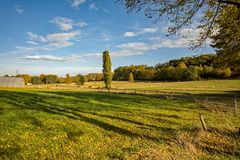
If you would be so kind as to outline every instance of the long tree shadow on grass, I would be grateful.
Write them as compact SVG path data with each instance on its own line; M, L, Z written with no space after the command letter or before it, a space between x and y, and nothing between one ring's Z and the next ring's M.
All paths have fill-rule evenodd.
M117 108L121 108L122 111L124 111L123 108L126 109L131 112L132 105L137 106L140 111L142 110L140 109L148 109L149 107L148 105L142 105L144 104L148 104L148 103L152 104L150 107L151 108L159 109L164 110L175 111L177 112L192 109L199 109L197 106L193 107L194 106L188 107L184 107L186 103L185 101L181 101L184 99L178 100L177 104L168 100L164 100L164 98L156 96L152 95L144 95L138 94L133 96L129 96L125 94L112 93L96 92L74 92L64 91L66 92L60 91L51 92L49 91L42 91L42 93L53 94L69 97L73 97L79 99L86 99L90 100L93 96L95 100L103 102L106 102L111 105L111 109L115 107ZM137 110L133 110L134 113L138 112ZM159 97L160 98L164 101L159 101ZM178 104L182 105L181 109ZM150 114L152 113L148 113L146 114ZM92 102L87 102L90 103Z
M96 118L90 117L84 114L86 114L86 113L94 115L94 113L84 111L79 109L68 107L64 108L63 106L57 104L53 104L45 101L43 100L48 98L48 95L42 95L35 93L20 92L6 91L0 91L0 96L5 100L4 102L20 108L21 109L31 109L41 111L52 114L55 114L67 117L73 119L82 121L99 127L105 130L114 132L118 134L123 135L134 138L138 137L156 141L160 141L161 140L165 141L169 140L169 139L162 137L156 137L144 134L137 133L124 128L107 123ZM104 116L111 119L116 119L139 125L143 125L160 130L166 134L168 134L175 135L176 133L175 129L163 127L158 127L153 125L149 125L131 120L110 116L102 115L98 114L98 116ZM60 100L61 98L57 97L53 97ZM101 105L97 107L105 107Z
M167 127L161 127L144 123L138 121L117 116L109 115L105 115L97 112L100 111L106 111L110 110L127 112L131 115L133 111L129 106L125 108L120 105L115 105L119 100L123 104L128 102L132 105L137 104L135 101L142 103L150 102L158 97L140 96L131 96L127 97L123 95L119 96L116 94L84 93L72 92L40 92L29 92L23 91L19 92L11 91L0 91L0 101L3 104L1 112L4 112L9 109L27 109L36 110L42 112L63 116L72 119L82 121L93 126L96 126L104 130L113 132L120 135L127 136L133 138L144 138L148 140L158 141L168 141L172 138L177 134L177 130ZM127 129L123 127L108 123L107 120L102 120L98 117L104 117L104 118L122 121L136 125L137 129L139 127L146 129L152 128L151 129L159 131L169 136L168 137L154 136L136 132L135 130ZM224 152L227 154L232 154L232 152L209 148L203 148L203 149L213 153L218 153L220 154ZM182 119L178 116L174 115L156 114L152 114L155 116L161 116L174 119ZM91 100L102 101L105 103L95 104L87 104ZM4 103L12 105L12 107L4 109ZM222 135L226 133L222 133L217 129L209 132L217 132ZM187 130L192 131L192 129L183 128L183 133ZM171 125L171 121L166 121L166 124ZM72 105L67 105L67 103L72 103ZM67 98L69 97L74 97L71 99ZM170 107L166 109L170 109ZM192 108L188 108L189 110Z

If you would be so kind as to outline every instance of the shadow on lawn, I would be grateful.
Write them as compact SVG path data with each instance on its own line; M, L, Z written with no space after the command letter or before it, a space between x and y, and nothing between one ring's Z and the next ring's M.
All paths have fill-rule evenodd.
M27 91L8 91L2 90L0 92L1 102L12 105L15 108L4 108L1 105L0 114L12 109L28 109L64 116L72 119L81 121L100 128L104 130L109 131L125 136L133 138L141 138L158 142L163 141L167 142L173 138L175 138L179 131L172 128L170 128L171 125L181 125L176 122L179 120L183 120L180 116L160 113L148 112L142 112L147 110L141 110L144 105L140 106L138 104L153 103L150 109L159 109L159 107L154 107L159 101L155 103L151 102L160 97L152 96L142 96L140 95L130 96L108 93L86 92L80 92L58 91L54 92L44 91ZM163 135L154 136L143 132L137 132L137 130L129 129L114 124L110 124L107 120L115 120L132 124L136 129L155 130ZM157 119L157 122L164 123L169 127L161 127L154 124L148 124L136 120L132 118L120 117L122 113L129 116L133 114L146 118ZM232 131L225 133L216 128L209 130L209 132L223 135L232 136ZM181 126L180 131L194 133L197 129ZM226 152L226 154L233 154L227 151L217 150L209 150L212 148L204 148L210 152L222 154L220 153ZM174 103L169 103L171 106L160 108L174 111L177 109ZM114 111L114 115L107 115L102 113L102 111L110 111L108 110ZM34 119L30 119L34 125L42 126L36 119ZM198 108L189 106L184 109L191 111ZM192 98L191 96L207 96L202 94L198 95L183 95ZM233 93L227 93L224 96L232 97ZM74 137L75 132L69 132L70 137ZM97 104L91 103L91 101L104 102ZM209 96L223 96L222 94L218 95L214 94L215 95L206 95ZM179 103L186 103L184 101L179 100ZM105 118L104 122L101 118Z
M173 97L183 100L185 99L186 100L195 101L195 97L196 98L200 100L206 100L204 99L209 98L213 100L230 100L234 98L236 95L236 97L240 97L240 91L226 91L222 93L200 93L196 94L184 93L178 94L180 93L176 93L174 94L173 92ZM164 96L162 95L160 94L160 96Z
M120 106L114 105L114 102L123 101L123 99L117 95L103 94L85 93L71 92L64 94L61 92L43 92L48 93L55 94L55 96L50 95L50 97L56 101L52 102L48 102L45 100L49 99L49 94L40 94L36 92L26 92L4 91L0 91L0 97L4 98L4 103L10 104L23 109L31 109L48 113L55 114L67 117L73 119L82 121L99 127L105 130L115 132L115 133L134 138L142 138L155 141L166 141L170 139L163 137L158 137L140 133L135 132L129 129L127 129L105 122L100 120L98 117L102 117L114 120L117 120L148 128L156 129L172 138L176 134L176 130L168 127L161 127L153 125L147 124L130 119L120 117L116 116L108 115L97 113L99 111L109 110L122 111L122 110L129 111L124 108ZM64 103L58 103L64 101L64 97L56 96L59 94L66 96L72 96L79 99L72 104L76 107L70 106L64 106ZM86 100L95 100L108 102L106 105L102 104L95 105L90 104L86 104ZM129 98L124 97L124 100L127 103L134 103L138 98L133 97ZM166 123L173 124L178 124L166 119L161 119L161 121ZM144 99L143 95L141 101L148 101L149 98ZM108 105L109 102L111 105ZM67 100L71 103L67 98Z

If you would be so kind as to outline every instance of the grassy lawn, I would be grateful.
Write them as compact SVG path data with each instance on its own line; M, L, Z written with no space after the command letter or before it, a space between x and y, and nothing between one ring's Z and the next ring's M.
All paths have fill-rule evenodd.
M240 118L225 110L210 110L199 103L182 100L172 100L151 96L88 92L82 92L74 90L28 89L0 89L0 159L162 159L240 159L240 140L235 127L239 126L240 122ZM208 131L201 131L201 124L199 120L199 112L203 115L206 121L208 127Z

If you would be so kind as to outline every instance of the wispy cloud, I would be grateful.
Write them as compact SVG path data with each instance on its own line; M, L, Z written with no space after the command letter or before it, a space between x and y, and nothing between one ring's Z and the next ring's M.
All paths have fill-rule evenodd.
M158 32L156 31L159 29L155 28L144 28L139 31L137 32L125 32L123 36L126 37L132 37L145 34L150 33Z
M34 61L49 61L64 62L69 62L76 61L80 60L81 56L77 55L73 55L61 56L45 55L28 55L24 57L22 57L22 59Z
M137 36L137 34L133 32L125 32L124 35L124 37L132 37Z
M74 26L82 27L87 26L87 23L83 21L77 22L75 22L71 19L70 19L63 17L55 17L54 19L50 21L50 23L54 23L55 24L59 27L60 27L60 30L65 31L67 31L73 29L73 25Z
M36 64L32 66L31 65L31 69L28 65L24 65L19 68L19 72L22 73L27 73L32 75L49 74L55 74L61 76L65 76L67 72L68 73L71 75L76 75L80 73L82 74L102 72L102 67L88 66L81 64L77 66L64 65L52 67L41 65L43 64ZM0 67L2 68L3 67L5 72L1 72L0 74L3 75L7 74L10 75L15 75L16 71L16 67L17 69L19 66L14 64L10 67L6 65Z
M35 42L33 41L46 42L46 39L42 36L35 34L31 32L26 32L28 36L28 38L29 40Z
M15 3L15 8L18 13L20 14L24 12L24 10L20 5L16 4Z
M89 5L89 9L92 10L98 10L99 9L96 4L97 3L92 3Z
M30 51L34 51L35 49L30 47L26 47L18 46L17 44L16 48L19 50L27 52Z
M124 43L117 46L119 48L123 50L139 51L144 52L152 50L154 50L162 48L185 48L187 45L187 39L182 38L173 40L171 39L160 38L158 39L153 39L155 40L148 43L142 42L138 42Z
M66 33L67 32L62 33L58 33L48 34L46 40L51 43L52 42L67 41L76 36L80 34L80 32L78 31L72 31L74 32L70 32Z
M109 41L110 39L110 35L108 33L102 32L101 37L104 41Z
M29 41L27 41L29 45L30 44L35 45L39 43L46 43L51 46L58 48L61 48L71 46L75 43L69 41L73 39L81 33L78 31L74 31L72 32L68 32L48 34L46 37L42 36L29 32L27 32L28 37Z
M148 53L148 52L163 48L183 48L187 47L188 42L187 39L182 38L178 39L169 39L155 38L151 41L147 43L145 42L137 42L123 43L116 46L118 49L114 51L111 51L111 56L114 57L120 57L131 56L142 55ZM82 56L102 57L101 56L103 55L100 53L87 53Z
M86 2L86 0L69 0L70 3L73 8L79 8L80 5Z
M119 50L112 52L112 56L115 57L132 56L138 55L142 55L154 50L156 50L162 48L185 48L186 46L186 41L182 39L177 40L163 39L159 39L159 40L148 43L142 42L138 42L124 43L117 46L120 50Z
M26 41L27 44L35 45L35 46L39 44L33 41Z
M50 55L35 55L33 56L26 56L21 58L27 60L42 61L65 61L64 58Z
M102 9L105 13L110 14L109 10L105 8L102 8Z

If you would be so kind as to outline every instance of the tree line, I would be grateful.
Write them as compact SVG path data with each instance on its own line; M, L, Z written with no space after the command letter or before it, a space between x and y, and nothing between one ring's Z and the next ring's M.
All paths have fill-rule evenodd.
M140 65L121 66L115 69L112 74L111 67L111 61L109 52L105 51L103 54L103 73L91 73L84 75L79 74L75 76L71 76L68 74L64 77L59 76L51 74L48 75L42 74L39 76L32 76L28 74L21 74L16 77L22 77L26 83L39 84L69 83L75 83L78 85L83 85L87 81L104 81L107 87L110 88L111 80L125 81L134 82L135 80L142 81L186 81L206 79L220 79L235 78L240 76L240 72L239 61L235 61L235 63L232 61L227 62L222 60L217 54L208 54L197 56L189 57L185 57L178 59L171 60L165 63L160 63L154 66Z
M48 84L65 83L69 84L71 83L75 83L78 85L85 85L83 84L87 81L101 81L103 80L103 76L102 73L90 73L86 75L84 75L78 74L74 76L70 76L69 74L66 74L65 77L60 76L52 74L47 74L49 75L43 74L42 74L38 76L32 76L28 74L19 74L15 77L21 77L23 78L25 83L40 84Z
M216 54L208 54L204 55L189 57L184 57L180 59L171 60L165 63L160 63L153 67L145 65L139 65L121 66L115 69L113 79L116 80L127 80L131 81L135 80L152 81L167 81L165 80L172 81L188 81L192 80L211 79L221 79L232 78L240 76L240 67L233 63L223 63ZM133 79L132 77L133 74Z

